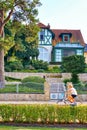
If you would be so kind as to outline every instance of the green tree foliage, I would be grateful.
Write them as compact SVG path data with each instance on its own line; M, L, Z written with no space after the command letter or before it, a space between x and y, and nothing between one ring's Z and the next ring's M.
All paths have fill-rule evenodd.
M15 62L15 59L17 62L17 60L19 61L20 60L24 66L29 63L31 58L33 59L37 59L38 55L39 55L38 44L38 34L39 28L36 26L38 25L31 25L31 29L29 26L29 29L26 25L22 25L20 22L20 28L16 33L14 38L15 42L14 46L11 48L10 49L8 52L8 53L5 57L6 60L5 61L6 65L5 63L6 66L10 61L14 61L12 60L13 58ZM31 31L32 26L33 26L33 30L32 28L33 31ZM32 39L31 37L30 35L32 35ZM30 28L30 32L29 30ZM30 40L29 38L30 36Z
M21 42L22 47L23 45L24 50L18 49L15 50L15 54L18 58L22 58L24 62L25 58L26 60L30 60L30 56L33 60L33 58L38 57L39 52L37 48L38 48L38 35L39 27L38 29L37 25L30 24L29 26L24 26L19 30L21 31L17 32L15 38L16 40L20 40ZM16 41L17 43L19 42L17 41ZM30 27L31 25L31 29Z
M77 74L82 73L85 71L85 60L84 56L80 55L72 55L74 56L64 57L63 59L63 63L62 61L61 68L62 72L67 72L72 73L71 76L72 76L71 80L74 84L75 83L79 82L79 79Z
M27 77L21 80L22 83L32 82L39 83L44 83L45 81L45 79L38 76L29 76L31 77Z
M80 55L72 55L74 56L64 57L61 65L62 71L62 72L66 72L77 73L83 73L85 69L85 60L84 56Z
M16 21L23 23L27 25L31 24L35 24L38 20L39 19L36 19L37 14L38 16L38 11L37 7L41 5L41 4L39 0L1 0L0 3L0 87L4 87L4 80L5 82L4 77L4 47L5 49L9 48L6 46L10 46L9 43L12 43L12 38L11 40L9 36L6 40L5 37L4 32L4 28L6 24L10 19L10 18L14 21L13 24L14 22L13 26L15 27L14 31L15 32L19 29L17 24L15 24L15 20ZM32 35L30 39L29 37L26 39L30 40L31 43L32 39ZM14 34L16 33L12 33Z
M48 70L48 63L41 60L32 60L32 65L35 69L39 69Z
M0 47L4 48L4 55L6 55L11 47L14 46L15 43L14 38L14 34L13 36L12 32L10 28L11 26L11 22L7 22L9 23L5 25L4 30L5 34L5 38L3 39L4 38L0 38L0 43L1 43Z

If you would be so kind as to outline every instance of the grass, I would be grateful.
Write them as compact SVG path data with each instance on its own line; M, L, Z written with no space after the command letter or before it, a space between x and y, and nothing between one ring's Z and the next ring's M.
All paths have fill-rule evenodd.
M57 128L53 127L21 127L7 126L0 126L0 130L87 130L84 128L59 128L55 127Z
M22 80L20 79L14 78L5 76L5 80L8 81L12 82L13 81L20 82Z
M21 84L11 84L7 85L3 88L0 88L0 93L44 93L44 84L42 83L36 83L28 82L30 83L25 84L27 83ZM86 89L85 91L81 90L76 91L79 93L77 94L87 94L87 93Z
M44 84L42 83L34 83L28 82L30 83L25 84L27 83L21 84L11 84L7 85L3 88L0 89L0 93L44 93Z
M36 83L28 82L30 83L25 84L27 83L21 84L11 84L7 85L3 88L0 88L0 93L44 93L44 84L42 83ZM78 94L87 94L87 93L86 89L85 91L81 90L77 90Z
M32 77L28 77L25 79L26 83L23 83L19 85L15 84L6 85L6 87L1 89L0 88L0 93L44 93L44 86L42 81L44 81L42 77L42 79L39 77L33 76L35 77L30 76ZM84 90L83 86L82 89L80 85L79 87L78 85L79 89L77 89L77 86L75 86L77 90L78 94L87 94L87 86L85 84L87 83L83 84L86 86ZM14 81L13 82L17 81L15 82L21 82L21 79L11 78L13 77L7 77L6 75L5 80L10 82ZM33 81L29 83L26 82L29 81ZM62 76L60 75L59 75L60 77Z

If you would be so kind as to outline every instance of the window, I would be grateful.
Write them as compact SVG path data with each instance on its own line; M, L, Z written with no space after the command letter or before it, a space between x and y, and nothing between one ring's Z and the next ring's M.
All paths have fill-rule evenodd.
M45 33L43 29L40 33L40 38L38 38L42 41L44 41L44 37Z
M70 40L69 35L63 35L63 42L69 42Z
M82 50L78 49L77 51L77 55L82 55L83 54Z
M41 34L40 36L40 40L44 40L44 35Z
M68 36L65 36L64 39L64 41L68 41Z
M61 62L62 60L62 58L61 49L56 49L55 54L55 61L57 62Z
M39 60L48 61L48 50L45 48L40 47L38 48L39 50L39 54L38 58Z
M66 49L64 50L63 51L63 56L68 56L75 55L75 50L70 50Z

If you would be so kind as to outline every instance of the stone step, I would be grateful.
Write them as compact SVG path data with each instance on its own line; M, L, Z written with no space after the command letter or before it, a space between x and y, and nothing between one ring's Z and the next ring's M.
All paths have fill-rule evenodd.
M46 78L46 81L51 84L52 83L59 83L63 82L62 79L63 78Z

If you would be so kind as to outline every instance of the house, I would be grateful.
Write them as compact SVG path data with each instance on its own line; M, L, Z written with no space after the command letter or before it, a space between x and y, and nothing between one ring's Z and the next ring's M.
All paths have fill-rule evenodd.
M39 35L39 48L38 46L39 51L39 55L38 59L49 62L51 62L51 54L52 56L51 52L52 54L52 50L53 44L52 46L52 41L54 37L54 34L50 28L49 23L46 27L44 24L40 23L37 25L39 26L41 30L38 35Z
M38 59L41 60L46 61L50 63L61 63L64 56L68 56L76 54L77 55L83 55L84 53L84 47L85 45L84 40L83 38L80 30L73 30L57 29L50 29L50 25L48 24L47 26L42 23L38 23L39 28L40 26L40 31L38 35L39 35L39 45L38 47L39 51L39 55Z
M85 62L87 65L87 44L85 44L84 52Z

